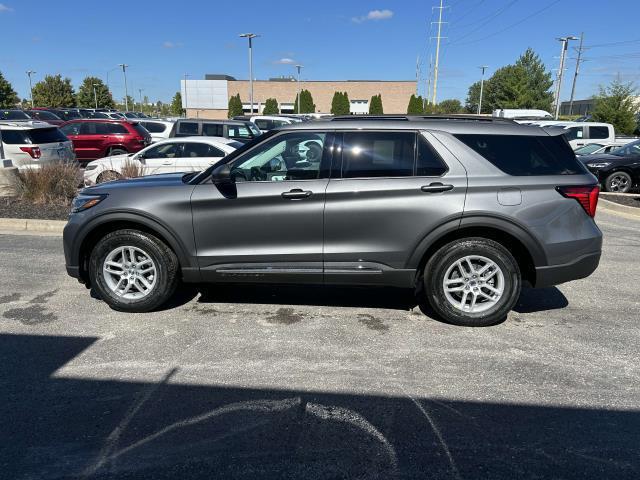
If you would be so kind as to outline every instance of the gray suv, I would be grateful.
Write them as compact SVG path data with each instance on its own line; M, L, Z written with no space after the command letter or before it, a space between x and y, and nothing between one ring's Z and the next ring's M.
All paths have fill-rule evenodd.
M482 326L502 321L517 301L523 282L539 288L589 276L596 269L601 253L602 234L593 220L599 191L595 178L580 164L562 135L502 120L423 118L397 118L341 119L295 124L267 134L245 145L204 172L160 175L107 183L84 189L73 202L72 212L63 235L67 273L90 286L114 309L131 312L154 310L170 298L179 282L335 284L369 286L391 286L415 289L443 320L459 325Z

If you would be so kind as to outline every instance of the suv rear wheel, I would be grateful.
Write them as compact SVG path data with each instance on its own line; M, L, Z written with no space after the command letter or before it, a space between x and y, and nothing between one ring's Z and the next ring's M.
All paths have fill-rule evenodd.
M169 299L175 290L177 284L178 260L173 251L159 239L148 233L130 229L109 233L98 242L92 251L89 264L89 271L91 283L105 302L115 310L130 312L146 312L157 308Z
M463 326L490 326L503 320L518 300L521 288L521 276L519 266L508 250L502 245L495 241L483 238L469 238L452 242L439 249L428 261L424 270L424 288L426 297L433 310L447 322Z

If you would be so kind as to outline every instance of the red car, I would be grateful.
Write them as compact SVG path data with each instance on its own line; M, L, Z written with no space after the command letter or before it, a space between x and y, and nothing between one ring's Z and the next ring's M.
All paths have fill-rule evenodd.
M78 160L83 164L96 159L108 156L129 153L134 153L151 144L152 140L148 131L137 122L102 119L76 119L63 124L60 129L73 143L75 153Z

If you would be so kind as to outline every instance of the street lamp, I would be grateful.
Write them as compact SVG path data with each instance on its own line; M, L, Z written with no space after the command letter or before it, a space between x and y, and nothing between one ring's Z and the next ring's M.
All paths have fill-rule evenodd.
M187 87L187 80L190 75L186 73L184 75L184 83L185 87L184 91L185 95L184 94L185 99L184 104L185 102L185 118L188 118L188 106Z
M298 64L294 66L297 70L297 82L298 86L297 105L298 114L300 114L301 106L301 100L300 93L301 95L300 84L300 75L301 69L305 66Z
M479 115L481 114L481 110L483 94L483 87L485 70L489 67L485 65L484 65L479 67L477 67L481 69L481 80L480 91L478 108L477 113Z
M252 68L253 70L252 63L252 39L261 36L253 33L244 33L239 35L242 38L248 38L249 58L249 73L250 93L249 91L250 97L250 103L251 113L253 113L253 107L254 103L253 98L253 73Z
M140 89L139 87L138 92L139 90L140 109L141 113L143 110L142 93L143 89Z
M29 78L30 92L31 107L34 108L33 94L32 85L32 75L38 72L30 70L29 69L26 73L27 74Z
M555 112L554 119L557 120L559 115L560 107L560 101L561 89L563 77L563 73L566 53L568 46L569 40L578 40L580 37L572 36L563 37L557 38L561 43L561 51L560 62L557 80L555 99Z
M94 96L95 108L97 111L98 107L98 103L97 99L96 86L97 86L100 84L92 83L93 90Z
M118 64L118 66L122 68L123 75L124 79L125 89L125 111L128 111L128 91L127 86L126 69L129 65L122 63L124 64Z

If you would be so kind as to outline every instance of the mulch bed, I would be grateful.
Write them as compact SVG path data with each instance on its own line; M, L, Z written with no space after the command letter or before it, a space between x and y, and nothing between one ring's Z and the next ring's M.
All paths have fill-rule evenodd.
M0 197L0 218L16 218L35 219L58 220L67 220L70 209L69 205L43 204L34 204L26 201L22 201L15 197Z
M640 195L624 194L613 194L601 193L600 195L602 199L603 199L627 206L640 208Z

